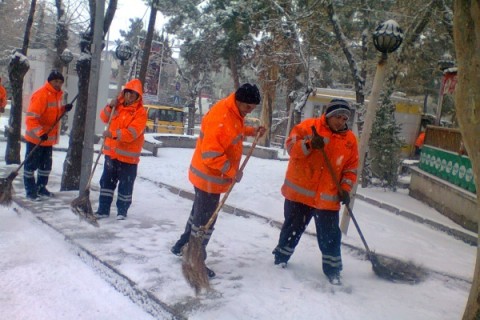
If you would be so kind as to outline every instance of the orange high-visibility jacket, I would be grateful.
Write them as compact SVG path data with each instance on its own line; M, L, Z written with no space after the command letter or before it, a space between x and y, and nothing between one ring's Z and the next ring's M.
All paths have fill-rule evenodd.
M0 84L0 109L6 108L5 107L7 103L7 93L5 88Z
M424 143L425 137L425 132L421 132L417 138L415 142L415 147L420 148L422 148Z
M219 194L227 191L238 171L243 149L243 141L245 136L254 136L256 129L253 127L244 126L244 117L242 117L236 105L235 98L235 93L233 93L216 103L207 113L203 118L200 132L192 158L189 173L189 179L194 186L206 192Z
M147 115L143 105L143 92L141 83L138 79L134 79L125 84L124 90L127 89L135 91L139 94L139 99L130 105L125 107L123 93L118 96L118 103L116 107L108 130L112 133L112 138L106 138L103 153L111 157L125 163L138 164L140 160L141 151L144 143L144 132L146 127ZM108 105L100 112L100 118L104 123L108 123L112 108Z
M325 144L324 150L333 167L342 189L350 192L357 179L357 169L359 160L356 136L349 130L335 133L327 126L325 115L320 117L308 119L294 127L286 143L290 158L284 183L281 190L284 197L292 201L299 202L312 207L325 210L339 210L340 206L337 187L330 173L320 150L308 148L313 135L311 127L314 125L319 135L323 137Z
M26 125L26 129L24 137L26 141L37 144L41 141L39 137L46 133L51 129L54 124L64 112L65 108L61 105L63 93L64 92L55 90L48 81L39 89L33 93L30 103L27 109L25 120ZM59 130L59 124L58 122L48 135L48 139L40 144L42 146L52 146L58 143Z

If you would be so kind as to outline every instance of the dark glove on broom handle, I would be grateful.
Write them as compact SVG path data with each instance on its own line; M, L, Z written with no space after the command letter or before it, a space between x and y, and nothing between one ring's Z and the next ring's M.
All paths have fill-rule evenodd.
M339 192L339 196L341 203L347 206L349 206L350 202L350 198L349 193L345 190L341 189Z
M311 140L311 147L318 150L321 149L323 149L325 145L323 138L317 132L315 128L315 127L312 126L312 129L313 137Z

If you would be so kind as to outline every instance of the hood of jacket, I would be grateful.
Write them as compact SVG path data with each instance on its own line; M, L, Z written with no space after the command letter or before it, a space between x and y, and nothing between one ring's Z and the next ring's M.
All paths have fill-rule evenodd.
M135 105L143 107L143 87L141 81L137 79L133 79L125 84L124 88L117 98L117 99L123 106L124 100L123 90L131 90L136 92L139 96L138 99L131 105Z
M124 89L135 91L139 96L139 98L143 98L143 87L141 81L138 79L133 79L125 84Z

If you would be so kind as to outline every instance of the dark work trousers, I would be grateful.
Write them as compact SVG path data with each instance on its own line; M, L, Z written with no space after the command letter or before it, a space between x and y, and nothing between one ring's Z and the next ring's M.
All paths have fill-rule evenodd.
M26 142L26 148L24 168L24 184L27 196L37 197L37 191L41 188L45 188L48 183L49 177L52 167L52 146L40 146L28 157L32 150L35 148L36 144L30 142ZM35 171L37 171L37 179L35 179Z
M111 204L113 200L115 190L118 182L118 190L116 206L117 206L117 214L126 216L129 208L132 202L132 197L134 184L137 174L137 164L132 164L121 162L115 159L111 159L109 156L105 156L104 169L100 181L100 192L98 213L109 215Z
M184 233L180 237L175 246L180 250L189 240L191 234L194 236L198 235L199 227L206 225L218 206L220 197L220 194L209 193L201 190L195 187L195 196L194 201L190 215L185 227ZM203 237L204 255L206 259L206 252L205 250L208 243L213 232L216 219L215 219L209 229Z
M284 208L284 214L285 220L280 233L278 245L273 252L279 261L283 262L287 262L290 258L299 242L301 237L313 216L315 221L317 240L322 256L322 264L323 272L327 275L338 273L342 270L341 249L341 232L339 226L339 211L329 210L321 210L296 202L285 199Z

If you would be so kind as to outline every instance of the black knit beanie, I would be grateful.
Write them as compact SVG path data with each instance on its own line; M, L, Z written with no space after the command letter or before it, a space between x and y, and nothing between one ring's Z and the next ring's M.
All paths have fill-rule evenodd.
M243 102L249 104L259 104L261 99L259 90L258 89L256 85L252 85L248 83L245 83L236 90L235 95L235 99L241 102Z
M55 80L62 80L60 81L64 82L64 79L63 74L56 70L52 70L52 71L48 77L48 82Z
M348 119L351 115L351 112L349 104L346 100L340 99L332 99L328 105L327 106L326 113L325 111L326 118L329 118L336 115L343 115L348 117Z

